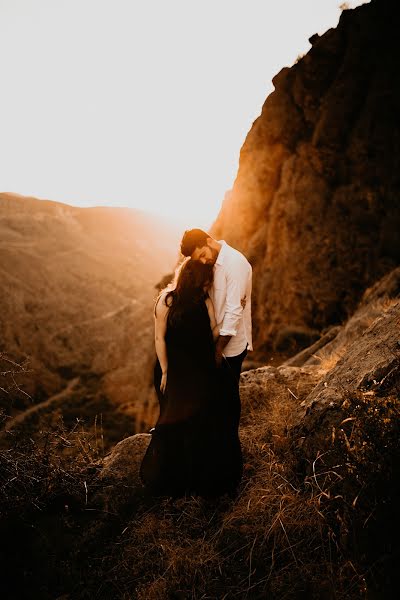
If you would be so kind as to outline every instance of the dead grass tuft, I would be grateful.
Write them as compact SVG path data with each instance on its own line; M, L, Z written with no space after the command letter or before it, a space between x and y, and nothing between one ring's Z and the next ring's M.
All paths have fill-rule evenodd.
M346 346L344 345L335 351L329 351L325 352L322 350L316 358L320 361L319 364L320 371L326 374L333 369L341 358L345 355L346 351Z

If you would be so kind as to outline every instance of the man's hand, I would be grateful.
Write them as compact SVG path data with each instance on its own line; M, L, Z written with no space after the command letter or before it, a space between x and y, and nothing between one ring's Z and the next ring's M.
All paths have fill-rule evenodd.
M223 357L223 353L217 348L216 347L215 356L216 366L219 367L222 365Z
M218 341L217 339L215 350L215 354L216 366L219 367L222 365L223 357L223 352L226 346L229 342L231 338L231 336L219 336Z
M163 395L165 392L167 380L167 372L166 372L162 374L162 377L160 386L160 390Z

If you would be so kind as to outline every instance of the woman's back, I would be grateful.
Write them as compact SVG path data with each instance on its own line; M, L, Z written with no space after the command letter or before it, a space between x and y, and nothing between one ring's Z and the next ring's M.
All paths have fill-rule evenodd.
M215 359L213 338L205 298L199 302L189 306L176 318L167 318L167 328L165 337L168 359L168 373L167 386L164 394L160 396L160 415L158 424L177 423L190 418L194 418L208 411L210 402L215 398ZM155 368L155 384L156 390L161 380L161 368L158 361Z
M206 267L194 265L189 261L186 266L187 287L164 293L159 299L161 310L156 309L156 350L161 337L163 342L159 347L154 373L154 383L160 405L160 413L152 435L152 439L142 463L141 470L142 480L148 489L157 494L180 495L187 493L199 493L203 495L217 495L234 489L240 480L242 467L242 459L238 431L240 404L236 383L227 363L217 368L215 358L215 348L211 326L207 296L204 292L204 279L190 294L191 276Z
M165 338L167 346L168 356L168 375L170 375L170 368L177 368L182 372L184 364L191 372L215 367L213 337L206 302L206 296L199 301L190 304L178 315L168 314L167 321L167 329Z

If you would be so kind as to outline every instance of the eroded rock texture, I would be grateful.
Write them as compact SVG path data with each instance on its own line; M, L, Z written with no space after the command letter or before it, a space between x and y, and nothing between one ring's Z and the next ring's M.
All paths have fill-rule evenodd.
M298 415L298 423L293 432L300 442L302 456L311 460L315 458L319 451L331 450L333 432L340 429L344 421L350 398L368 399L370 410L383 424L392 417L384 402L390 397L397 406L400 398L400 268L397 268L365 292L357 310L332 341L304 363L303 369L319 368L321 376L318 383L301 405L303 412Z
M390 0L373 1L342 13L338 27L310 38L312 49L291 68L283 68L273 80L275 91L267 98L260 116L254 123L241 150L239 171L232 192L228 194L212 231L215 237L225 239L247 255L254 268L254 319L255 347L261 351L270 348L290 352L312 343L327 326L341 322L352 313L364 290L400 262L400 130L399 126L400 86L398 75L400 66L396 29L395 4Z

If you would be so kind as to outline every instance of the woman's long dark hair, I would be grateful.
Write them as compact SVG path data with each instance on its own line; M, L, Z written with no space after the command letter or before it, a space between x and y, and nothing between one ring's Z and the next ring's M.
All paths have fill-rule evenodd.
M176 270L174 281L162 291L157 299L156 305L160 296L167 290L168 291L165 297L165 303L169 307L168 320L170 324L178 322L186 311L191 307L207 297L207 291L213 282L213 265L208 264L204 264L199 261L188 258Z

